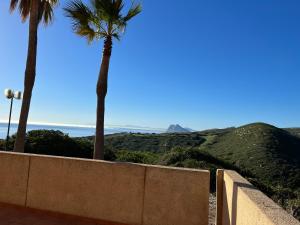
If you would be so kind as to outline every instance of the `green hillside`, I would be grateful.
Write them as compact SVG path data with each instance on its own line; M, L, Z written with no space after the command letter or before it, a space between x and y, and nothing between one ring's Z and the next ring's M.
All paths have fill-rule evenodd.
M165 152L170 150L175 147L192 147L199 146L206 141L200 134L196 133L169 133L157 134L125 133L117 134L107 135L105 139L105 146L116 151L124 150L137 151L147 151L159 153Z
M284 130L285 130L292 134L293 135L300 137L300 128L284 128Z
M252 174L259 178L260 181L266 184L270 184L273 186L277 186L286 187L294 189L300 187L300 139L286 131L267 124L260 123L256 123L240 127L228 132L221 134L213 139L213 144L204 146L203 150L208 152L217 158L228 162L244 171L248 171Z

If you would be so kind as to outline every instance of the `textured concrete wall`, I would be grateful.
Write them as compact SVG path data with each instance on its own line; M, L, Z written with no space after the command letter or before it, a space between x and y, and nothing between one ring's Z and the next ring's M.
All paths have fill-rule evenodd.
M217 209L222 209L217 214L216 224L219 225L286 225L300 225L300 223L269 198L253 186L246 180L234 171L225 170L218 173L217 182L219 185L218 189L222 187L222 192L223 198L217 197L219 199Z
M154 167L147 167L145 189L144 211L143 218L143 224L146 225L207 225L208 223L209 188L210 176L208 171L204 171L185 169L178 169L162 167Z
M86 217L134 225L182 225L186 224L193 225L207 225L208 216L209 172L200 170L180 169L124 163L116 163L101 161L21 154L17 154L0 152L0 202L14 204L39 209Z
M32 156L31 161L28 189L27 206L33 208L59 212L75 215L129 224L141 224L141 220L144 189L144 183L145 167L136 165L112 163L101 161L86 160L59 158L54 157Z
M2 153L0 151L0 202L11 203L9 204L25 205L28 175L29 167L29 160L30 160L29 156L26 156L18 154Z

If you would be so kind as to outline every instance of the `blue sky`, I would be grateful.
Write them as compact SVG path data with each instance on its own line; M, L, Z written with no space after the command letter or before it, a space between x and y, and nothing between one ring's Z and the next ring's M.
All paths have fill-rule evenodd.
M296 0L239 0L225 1L221 0L205 1L199 0L175 1L143 0L143 13L131 21L126 32L121 41L114 43L109 76L109 86L106 104L106 124L123 125L132 125L164 128L173 122L195 129L236 126L252 122L261 121L283 127L300 126L300 2ZM62 7L67 3L63 0L55 10L55 21L48 27L40 26L38 50L37 73L29 120L35 122L94 125L96 102L95 87L101 59L102 41L90 45L83 39L72 33L69 20L63 16ZM17 12L10 14L8 10L8 1L0 1L0 91L7 87L22 90L28 38L28 23L22 24ZM3 94L0 98L0 120L7 120L9 105ZM21 104L16 102L12 118L17 121Z

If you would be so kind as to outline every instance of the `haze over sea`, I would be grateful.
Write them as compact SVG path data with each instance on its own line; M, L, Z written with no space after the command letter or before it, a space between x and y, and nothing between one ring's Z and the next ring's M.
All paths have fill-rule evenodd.
M90 136L94 135L95 129L96 128L90 127L77 126L67 125L55 125L35 124L28 124L27 129L27 131L44 129L49 130L59 130L66 134L67 134L72 137L79 137ZM124 127L118 126L109 126L105 128L105 134L109 134L125 132L142 133L160 133L164 130L160 129L150 128L145 127L123 126ZM7 123L4 123L0 122L0 139L4 139L6 137L7 131ZM17 124L13 123L11 124L10 135L11 135L15 134L17 130Z

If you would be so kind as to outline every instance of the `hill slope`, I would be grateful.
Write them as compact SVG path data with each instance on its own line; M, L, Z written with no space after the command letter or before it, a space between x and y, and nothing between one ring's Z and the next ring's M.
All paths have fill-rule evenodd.
M297 137L286 131L264 123L256 123L240 127L224 133L217 136L211 145L208 145L203 149L212 155L220 159L232 164L245 171L249 171L257 177L264 183L268 185L285 187L294 189L300 187L300 138Z
M106 135L105 140L105 146L116 151L122 150L137 151L146 151L155 152L159 153L168 151L175 147L191 147L200 146L205 140L200 134L196 133L171 133L155 134L123 133L121 134Z
M285 130L292 134L293 135L300 137L300 128L284 128L284 130Z

